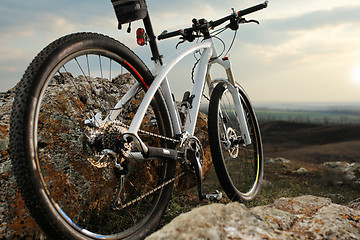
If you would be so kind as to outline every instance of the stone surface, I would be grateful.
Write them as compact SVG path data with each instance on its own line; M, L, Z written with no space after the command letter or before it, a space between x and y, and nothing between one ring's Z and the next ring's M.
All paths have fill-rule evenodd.
M287 159L280 157L274 159L272 158L270 158L267 162L267 163L276 164L289 164L291 161Z
M256 207L252 209L247 209L244 204L232 203L226 205L218 204L213 204L197 208L187 213L181 215L157 232L149 236L146 240L169 239L263 239L360 239L360 211L344 206L332 203L330 199L312 196L303 196L295 198L282 198L277 200L271 205Z
M348 207L358 210L360 210L360 198L359 198L357 199L356 199L347 204Z
M360 186L360 163L350 163L342 161L338 161L336 162L327 162L323 163L324 168L327 170L336 174L340 177L339 181L336 182L339 184L346 183L350 183L355 185Z
M8 150L9 136L8 136L10 124L10 115L13 99L13 89L4 93L0 93L0 187L0 239L19 239L32 238L37 239L41 234L40 229L28 212L17 188L15 178L13 174L12 165L8 155Z
M305 173L309 171L305 168L302 167L298 169L295 171L298 173Z

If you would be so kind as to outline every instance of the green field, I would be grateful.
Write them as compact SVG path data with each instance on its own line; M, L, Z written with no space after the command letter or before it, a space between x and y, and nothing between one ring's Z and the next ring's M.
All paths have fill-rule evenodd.
M291 110L270 110L260 109L255 111L258 118L259 122L278 121L302 122L307 123L314 123L335 124L360 124L360 112L350 111L313 111Z
M331 105L327 106L305 105L293 105L289 104L284 106L272 105L257 105L253 106L257 116L259 122L282 121L305 123L332 124L360 124L360 103L358 104L347 105L341 106ZM204 104L200 107L201 112L207 114L208 106Z

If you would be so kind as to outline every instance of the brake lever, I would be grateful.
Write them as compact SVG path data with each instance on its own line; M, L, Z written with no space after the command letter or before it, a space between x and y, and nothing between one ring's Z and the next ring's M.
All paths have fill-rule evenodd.
M261 23L258 21L253 19L249 20L247 20L243 18L241 22L239 22L244 24L247 23L255 23L259 25Z
M237 18L233 17L235 18L230 19L230 23L225 27L228 28L229 28L235 31L239 28L239 24L251 23L255 23L259 25L261 23L258 21L253 19L249 20L247 20L244 18Z
M187 41L184 39L184 37L179 38L183 40L177 43L176 48L177 49L179 45L184 43L185 42Z

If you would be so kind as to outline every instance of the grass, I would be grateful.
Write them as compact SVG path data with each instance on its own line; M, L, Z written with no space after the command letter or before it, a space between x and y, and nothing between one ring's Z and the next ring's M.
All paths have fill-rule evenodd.
M255 201L247 204L248 207L270 204L275 200L282 197L294 197L304 195L312 195L329 198L335 203L345 205L351 201L359 197L360 193L355 185L343 183L341 184L337 183L342 180L340 175L336 177L336 175L321 168L315 168L303 173L296 172L297 169L296 164L288 166L280 166L276 164L267 164L265 171L265 182L261 193Z

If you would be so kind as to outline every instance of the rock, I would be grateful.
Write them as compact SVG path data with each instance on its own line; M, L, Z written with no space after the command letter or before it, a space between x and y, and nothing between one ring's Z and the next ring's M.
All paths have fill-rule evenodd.
M330 204L325 206L318 210L315 214L308 217L303 217L293 225L293 230L298 231L309 233L308 236L313 237L312 236L316 239L359 239L360 235L360 225L359 221L360 217L360 212L347 207L335 204Z
M280 210L276 208L270 208L267 206L259 206L252 209L251 212L257 215L264 221L268 223L273 229L278 230L289 229L294 222L298 219L298 217L288 212Z
M339 161L337 162L327 162L323 163L324 167L330 169L334 170L338 170L343 171L348 168L349 164L350 163L345 162L341 162Z
M298 173L304 173L309 171L305 168L302 167L297 170L295 171Z
M262 183L262 187L265 188L273 186L273 185L269 180L263 179Z
M283 211L285 211L294 214L299 214L303 215L310 216L315 213L320 209L325 206L331 204L331 199L327 198L323 198L311 196L303 196L292 199L293 198L281 198L275 201L273 205L272 206Z
M276 158L274 161L275 163L288 164L292 161L289 160L284 158L278 157L280 158Z
M357 199L356 199L347 204L347 206L356 210L360 210L360 198L359 198Z
M4 93L0 93L0 187L1 185L0 194L0 239L24 239L28 238L32 239L39 235L41 230L37 225L26 208L18 190L14 175L13 176L12 165L8 153L10 119L10 115L14 94L13 95L14 88Z
M218 204L213 204L197 208L187 213L180 215L159 231L146 238L148 240L152 240L193 239L210 239L214 240L221 239L262 239L266 237L270 238L279 235L271 231L271 227L265 222L260 220L259 217L252 213L242 204L235 202L226 205Z
M280 157L274 159L272 158L270 158L267 162L267 163L274 164L289 164L291 161L287 159Z
M146 240L159 239L269 239L360 239L360 211L344 206L332 203L330 199L326 198L311 196L303 196L295 198L282 198L276 201L271 205L256 207L252 209L247 209L244 204L232 203L226 205L218 204L209 205L197 208L176 218L157 232L149 236Z
M350 163L338 161L339 162L326 162L323 164L324 168L331 172L335 173L338 177L339 178L337 182L339 184L348 183L360 186L360 163Z

